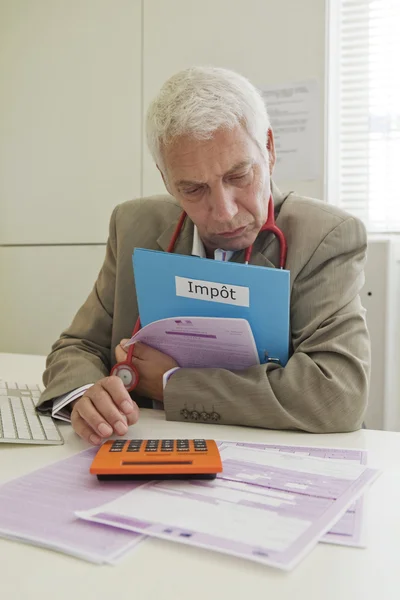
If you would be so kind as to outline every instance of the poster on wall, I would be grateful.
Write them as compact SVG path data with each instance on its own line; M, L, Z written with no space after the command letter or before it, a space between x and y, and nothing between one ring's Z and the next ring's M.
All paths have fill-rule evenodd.
M266 105L274 135L277 160L274 171L274 178L277 182L290 180L305 181L318 179L320 175L320 140L318 134L319 124L321 119L320 112L318 86L317 79L276 85L261 86L260 90Z

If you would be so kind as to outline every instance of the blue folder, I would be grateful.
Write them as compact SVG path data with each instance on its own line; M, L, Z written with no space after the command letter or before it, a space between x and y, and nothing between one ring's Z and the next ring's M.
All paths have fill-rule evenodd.
M225 262L151 250L136 248L133 254L133 266L139 312L142 326L163 318L193 316L243 318L248 320L254 336L261 363L277 358L283 367L287 362L289 346L290 271L231 262Z

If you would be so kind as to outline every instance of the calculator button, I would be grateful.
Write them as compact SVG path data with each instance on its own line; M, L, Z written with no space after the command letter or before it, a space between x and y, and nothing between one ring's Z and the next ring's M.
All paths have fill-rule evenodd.
M138 439L140 440L130 440L128 448L129 447L139 447L143 444L142 443L143 440Z
M193 442L195 451L207 451L207 445L205 440L198 439L194 439Z
M161 445L161 451L166 452L172 452L174 449L174 440L162 440Z
M128 452L139 452L142 444L142 440L131 440L128 446L127 451Z
M157 452L159 443L159 440L148 440L146 444L145 451L148 452Z
M189 440L187 439L183 439L185 440L177 440L177 450L178 452L185 451L189 451Z
M110 452L121 452L126 442L126 440L117 440L115 441L114 441L110 449Z

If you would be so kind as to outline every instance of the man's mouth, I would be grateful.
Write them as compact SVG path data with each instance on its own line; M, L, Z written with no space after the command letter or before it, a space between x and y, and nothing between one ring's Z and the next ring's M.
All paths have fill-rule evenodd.
M231 238L236 237L242 234L246 228L246 226L245 226L232 230L219 233L218 236L221 237Z

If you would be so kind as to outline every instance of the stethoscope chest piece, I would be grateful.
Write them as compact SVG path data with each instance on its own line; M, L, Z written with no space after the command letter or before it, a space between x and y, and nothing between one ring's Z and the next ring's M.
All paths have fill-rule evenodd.
M139 381L139 374L137 369L131 364L127 361L125 361L115 365L111 371L111 375L119 377L123 383L125 388L130 392L136 387Z

